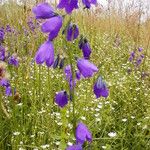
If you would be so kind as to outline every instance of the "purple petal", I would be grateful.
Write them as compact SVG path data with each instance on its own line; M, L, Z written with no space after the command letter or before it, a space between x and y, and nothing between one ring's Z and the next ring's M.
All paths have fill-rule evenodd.
M77 62L77 66L82 75L86 78L87 77L92 77L95 71L96 73L98 70L98 68L93 64L88 61L89 60L83 59L78 59Z
M10 86L9 86L5 88L5 92L6 96L12 96L12 90Z
M59 0L59 5L58 3L57 8L61 9L65 8L68 3L68 0Z
M9 81L6 79L4 78L0 80L0 85L4 87L9 87L10 85Z
M68 100L68 96L66 92L67 91L61 91L57 93L55 97L55 100L56 104L57 104L61 107L63 108L66 104L67 106Z
M44 23L43 23L41 28L42 32L46 33L50 33L49 36L49 40L53 40L56 36L57 37L58 34L62 26L62 22L63 20L61 16L56 16L54 17L49 19Z
M32 8L34 9L32 10L36 17L36 19L47 19L53 17L55 14L53 8L47 3L41 3L36 6Z
M35 59L37 64L41 64L45 62L47 63L45 64L49 67L53 64L54 60L54 50L53 43L51 41L47 41L43 44L42 44L36 54Z
M86 126L87 125L82 124L84 123L79 123L76 129L76 137L77 143L84 144L84 143L86 140L90 142L92 141L92 136L90 132Z
M79 144L77 145L73 145L66 148L66 150L82 150L82 146Z

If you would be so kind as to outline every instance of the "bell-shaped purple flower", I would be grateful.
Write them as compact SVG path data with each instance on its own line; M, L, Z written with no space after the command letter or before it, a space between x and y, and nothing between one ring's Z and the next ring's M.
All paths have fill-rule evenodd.
M44 23L43 23L41 28L42 32L46 33L50 33L49 36L49 40L53 40L56 36L57 37L58 34L62 26L63 18L60 16L58 15L49 19Z
M98 70L98 68L93 64L88 61L88 60L80 58L80 59L77 60L77 66L82 75L86 78L87 77L92 77L95 71L96 73Z
M78 36L79 34L79 30L77 25L70 23L67 28L66 37L67 41L71 41L75 40Z
M92 4L96 5L97 4L97 0L82 0L82 2L85 6L85 7L89 9L91 7L91 3Z
M9 80L5 78L2 78L0 81L0 86L5 87L5 92L6 96L12 96L12 91Z
M52 7L47 3L39 3L37 6L33 7L33 9L32 10L36 17L36 19L47 19L52 17L55 16L55 13Z
M76 73L76 79L79 80L81 79L81 74L79 70L77 70Z
M141 48L140 46L138 49L139 52L142 52L143 50L142 46Z
M8 63L15 66L16 67L18 67L19 63L19 61L17 57L13 56L12 55L9 59Z
M82 144L80 145L84 144L85 141L91 142L92 140L92 135L90 131L88 129L86 125L80 122L77 127L76 130L76 140L77 144Z
M106 83L102 80L102 76L101 78L100 76L94 85L94 93L96 96L96 98L98 98L102 96L103 97L107 98L109 94L109 91L107 87L106 88Z
M59 54L58 54L54 62L53 67L55 70L57 68L60 60L60 58Z
M68 14L72 13L73 9L77 9L78 7L78 0L59 0L59 5L58 3L57 8L61 9L65 8L66 13Z
M2 78L0 81L0 85L4 87L9 87L10 85L9 80L5 79L7 78Z
M5 31L4 33L4 28L0 28L0 41L3 41L4 39Z
M131 62L135 57L135 52L133 50L130 54L129 61Z
M41 64L45 62L47 63L45 64L49 67L53 64L54 60L54 50L53 43L50 41L46 41L45 43L41 45L37 52L35 56L35 60L37 64Z
M5 87L5 92L6 96L12 96L12 91L11 86L7 86L9 87Z
M62 108L66 105L68 104L68 95L66 91L61 91L57 93L56 92L55 99L55 103L57 104Z
M6 32L12 32L12 30L10 26L11 25L6 25Z
M5 48L0 45L0 60L3 61L5 60Z
M76 83L76 79L73 80L72 74L71 67L70 65L67 65L64 70L66 78L66 79L68 82L71 90L74 86L75 88Z
M83 55L85 59L89 59L90 58L91 50L90 44L88 42L86 38L83 39L82 37L81 40L79 42L79 48L82 49Z
M66 148L66 150L82 150L82 145L80 144L76 145L73 145Z

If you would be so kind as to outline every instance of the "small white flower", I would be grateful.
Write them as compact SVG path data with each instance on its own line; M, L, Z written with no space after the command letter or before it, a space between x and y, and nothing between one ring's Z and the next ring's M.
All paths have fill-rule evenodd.
M140 122L136 124L139 126L142 124Z
M57 145L60 145L60 142L58 141L54 143Z
M117 135L116 132L111 132L107 134L109 135L107 136L114 137Z
M106 146L102 146L103 149L106 149Z
M13 135L18 136L16 135L20 135L20 132L14 132Z
M96 118L96 122L98 122L102 120L100 118Z
M41 148L44 149L49 148L49 144L44 144L46 145L41 145Z
M71 146L74 145L70 142L66 143L69 145L67 146Z
M126 122L128 120L125 118L121 120L124 122Z
M82 120L86 120L86 117L82 116L81 118Z
M136 118L134 117L136 116L131 116L132 119Z

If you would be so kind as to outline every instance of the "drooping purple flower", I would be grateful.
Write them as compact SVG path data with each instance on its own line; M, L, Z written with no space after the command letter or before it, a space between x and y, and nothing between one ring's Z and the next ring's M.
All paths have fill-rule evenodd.
M61 69L63 69L65 61L65 58L62 58L60 62L59 67Z
M78 36L79 34L79 30L77 25L70 23L67 28L67 30L66 37L67 41L71 41L75 40Z
M58 3L57 8L61 9L65 8L65 10L67 14L71 14L73 10L73 9L77 9L78 7L78 0L59 0L59 5Z
M82 150L82 145L80 144L76 144L78 145L73 145L66 148L66 150Z
M57 67L59 63L60 58L59 54L58 54L54 62L53 67L54 69L57 68Z
M53 40L56 36L57 37L58 34L62 26L63 18L60 16L58 15L49 19L44 23L43 23L41 28L42 32L46 33L50 33L49 36L49 40Z
M55 13L53 8L47 3L39 3L37 6L33 7L33 9L32 10L36 17L36 19L48 19L55 16Z
M19 63L19 62L18 58L12 55L9 59L8 63L15 66L16 67L18 67Z
M79 80L81 79L81 74L79 70L77 70L76 73L76 79Z
M133 60L135 56L135 52L133 50L130 54L129 61L131 62Z
M71 79L72 81L72 75L71 66L69 65L67 65L64 70L66 78L66 80L70 81Z
M57 93L56 92L55 99L55 103L57 104L62 108L66 105L68 104L68 95L66 91L61 91Z
M31 18L27 21L28 26L31 31L34 31L36 27L35 26Z
M91 7L91 3L92 4L96 5L97 4L97 0L82 0L82 2L85 6L85 7L89 9Z
M88 129L86 125L80 122L77 127L76 130L76 140L77 144L82 144L80 145L84 144L85 141L91 142L92 140L92 135L90 131Z
M98 68L93 64L88 61L88 60L80 58L80 59L77 60L77 66L82 75L86 78L86 77L89 78L87 77L92 77L95 71L96 73L98 70Z
M6 96L12 96L12 91L11 86L7 86L9 87L5 87L5 92Z
M141 48L140 46L138 49L139 52L142 52L143 50L142 46Z
M11 32L12 31L10 25L6 25L6 32Z
M4 47L0 45L0 60L3 61L5 60L5 48Z
M45 64L49 67L53 64L54 60L54 50L53 43L51 41L47 41L43 43L40 47L36 53L35 58L35 60L37 64L41 64L45 62L47 63Z
M12 90L8 79L4 78L3 77L0 81L0 86L5 87L5 92L6 96L12 96Z
M0 41L3 41L4 39L5 31L4 33L4 28L0 28Z
M136 62L136 66L138 66L142 63L142 59L140 58L138 58Z
M9 80L5 78L2 78L0 81L0 85L4 87L9 87L10 85Z
M66 78L66 79L68 82L71 90L74 86L75 88L76 83L76 79L73 80L72 72L71 67L70 65L67 65L64 70Z
M102 80L102 76L101 78L100 76L94 85L94 93L96 96L96 98L98 98L102 96L103 97L107 98L109 94L109 91L107 87L106 88L106 83Z
M91 49L90 45L85 37L84 40L82 37L79 42L79 48L82 50L84 58L87 59L91 58L90 57L91 51Z

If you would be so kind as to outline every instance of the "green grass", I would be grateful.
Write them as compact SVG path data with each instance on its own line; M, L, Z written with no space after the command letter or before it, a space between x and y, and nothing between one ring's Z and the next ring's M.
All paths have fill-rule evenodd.
M96 17L92 19L94 13L83 12L85 13L77 12L73 15L73 19L79 26L80 32L88 38L93 51L91 61L99 67L99 72L93 77L89 79L83 79L78 82L75 88L75 114L77 122L81 121L87 125L93 136L93 140L91 144L85 143L84 149L99 150L103 149L110 150L148 150L150 146L150 76L141 77L142 72L150 73L149 45L147 43L139 43L139 45L143 44L145 57L140 67L136 68L128 60L131 50L132 52L137 44L132 36L128 36L126 31L120 29L119 36L121 39L121 44L117 47L113 45L116 38L115 26L112 26L112 30L102 30L102 25L105 28L104 24L105 20L103 20L103 25ZM61 110L54 102L54 97L56 92L64 89L69 91L68 84L65 78L63 70L50 68L48 69L45 65L39 66L32 61L38 48L45 40L47 36L42 34L39 28L34 32L29 31L29 35L25 37L23 29L25 27L29 30L27 26L27 15L23 14L23 9L15 6L11 7L7 5L0 10L2 26L9 24L21 33L16 35L12 34L7 35L5 41L4 45L11 54L16 53L20 59L20 64L18 68L7 65L7 69L10 74L11 87L16 89L20 96L19 101L15 100L15 96L9 97L4 97L4 89L0 86L0 100L4 105L9 117L5 115L3 108L0 106L0 150L19 150L19 148L30 150L40 150L47 146L48 150L64 150L69 142L75 143L75 138L73 132L73 115L71 102ZM74 45L66 43L64 36L60 35L54 42L55 50L55 56L59 53L67 58L65 65L69 64L68 55L68 51L81 57L82 55L77 44L77 40ZM93 90L93 84L100 74L107 83L110 93L107 99L102 98L96 99ZM111 138L108 134L115 131L116 136ZM127 71L129 68L133 71L129 74ZM73 64L75 67L75 60ZM105 25L109 27L106 23Z

